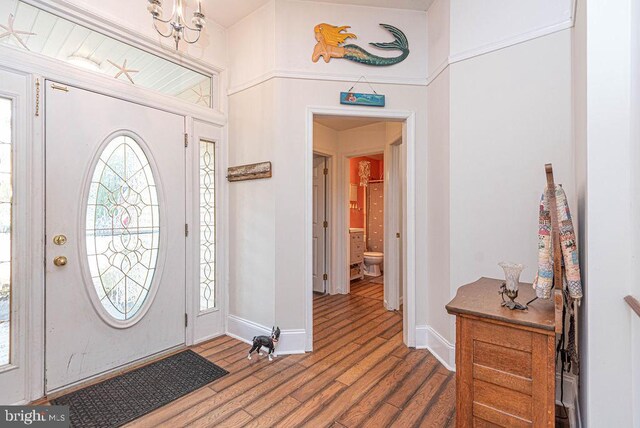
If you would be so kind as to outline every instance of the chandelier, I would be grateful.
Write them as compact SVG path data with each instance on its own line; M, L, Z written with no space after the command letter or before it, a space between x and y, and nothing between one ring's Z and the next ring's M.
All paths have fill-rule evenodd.
M197 9L193 14L191 21L193 28L188 26L184 18L185 13L184 0L173 0L173 11L171 17L166 20L162 18L163 14L162 4L162 0L148 0L149 3L148 10L153 17L153 24L156 31L162 36L168 38L173 36L177 51L180 40L184 40L187 44L194 44L200 39L201 32L205 25L205 16L202 12L202 0L198 0L198 5ZM169 30L166 34L157 27L157 22L168 24ZM197 37L191 40L187 39L187 30L197 33Z

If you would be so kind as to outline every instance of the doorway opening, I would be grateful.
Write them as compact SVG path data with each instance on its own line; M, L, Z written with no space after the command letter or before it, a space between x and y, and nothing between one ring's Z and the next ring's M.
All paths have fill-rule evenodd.
M310 261L307 309L307 351L321 346L323 341L337 332L328 331L325 318L342 318L340 313L328 313L329 305L319 305L321 295L343 295L343 304L337 306L347 312L352 311L351 303L382 312L394 312L398 322L396 326L389 317L387 325L399 328L404 344L415 347L415 325L413 269L412 263L415 243L412 238L404 239L413 236L414 219L409 208L414 203L408 186L413 186L414 172L410 162L413 151L413 114L404 112L372 112L368 110L332 109L328 111L315 109L309 113L308 151L312 167L308 184L309 222ZM358 331L358 324L348 327L349 331Z

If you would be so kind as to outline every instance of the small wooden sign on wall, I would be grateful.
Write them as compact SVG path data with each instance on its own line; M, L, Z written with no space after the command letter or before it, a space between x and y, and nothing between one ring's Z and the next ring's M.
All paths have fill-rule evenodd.
M266 178L272 178L272 166L270 161L253 164L244 165L233 167L229 167L228 170L227 178L229 182L233 182Z
M356 105L378 107L385 107L385 95L348 92L340 92L340 103L344 105Z

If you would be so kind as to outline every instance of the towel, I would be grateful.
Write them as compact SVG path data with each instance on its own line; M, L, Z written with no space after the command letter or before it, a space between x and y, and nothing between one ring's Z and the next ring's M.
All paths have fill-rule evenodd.
M564 263L566 280L569 296L574 299L581 299L583 295L581 281L579 257L575 233L566 195L562 187L557 184L555 190L562 255ZM542 196L540 205L539 220L538 251L538 272L533 284L537 297L545 299L550 298L553 290L553 249L551 235L551 215L549 209L549 202L545 191Z

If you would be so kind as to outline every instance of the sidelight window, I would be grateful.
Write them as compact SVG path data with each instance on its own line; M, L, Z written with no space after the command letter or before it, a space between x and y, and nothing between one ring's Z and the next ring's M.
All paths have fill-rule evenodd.
M12 195L13 191L12 174L12 111L13 103L11 99L0 98L0 366L6 365L11 362L11 350L12 320L11 316L12 288Z
M215 298L215 247L216 235L215 212L215 143L207 141L200 141L200 148L200 267L200 311L205 311L215 307L216 303Z

